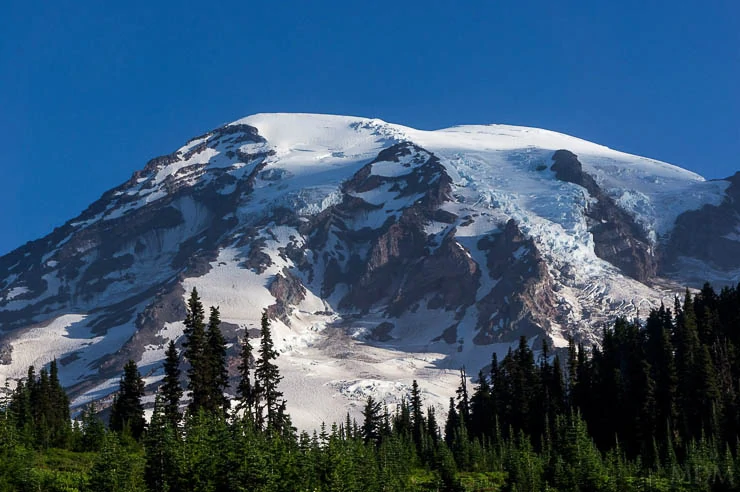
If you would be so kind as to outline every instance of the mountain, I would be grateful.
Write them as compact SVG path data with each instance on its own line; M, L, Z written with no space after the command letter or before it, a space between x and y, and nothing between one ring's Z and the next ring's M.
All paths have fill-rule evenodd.
M593 341L604 324L618 315L632 316L708 279L721 284L740 280L740 175L714 182L670 164L627 154L552 131L503 125L462 126L428 132L367 118L303 114L258 114L237 121L192 139L174 153L153 159L125 183L109 191L78 216L51 233L0 258L0 379L23 377L28 366L59 359L61 377L78 406L114 392L124 363L130 358L138 361L150 389L162 378L161 363L168 340L181 341L185 294L196 286L206 305L220 305L225 335L232 344L256 328L263 309L271 316L290 413L299 426L314 427L322 420L337 420L369 394L389 402L406 392L414 378L419 379L427 401L443 405L458 384L461 365L473 373L488 363L494 350L502 356L521 334L565 346L567 336Z

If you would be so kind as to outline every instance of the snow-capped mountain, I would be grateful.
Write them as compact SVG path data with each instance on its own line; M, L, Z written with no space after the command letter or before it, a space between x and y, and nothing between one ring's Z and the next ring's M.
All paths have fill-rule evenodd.
M463 126L434 131L423 131L367 118L301 114L259 114L231 123L192 140L172 154L154 159L124 184L108 192L76 218L46 236L0 258L0 379L22 377L28 366L59 359L61 377L79 405L115 391L122 366L129 357L137 361L150 385L159 381L165 344L182 336L185 294L196 286L206 305L220 305L226 337L234 343L256 325L264 308L272 319L290 412L298 426L315 427L322 420L337 420L369 394L389 401L401 395L418 378L429 402L443 404L457 385L461 365L474 372L486 364L495 350L501 356L519 336L546 337L563 347L567 335L590 340L615 314L636 315L684 288L704 281L737 282L740 277L740 176L713 182L673 165L630 155L552 131L503 125Z

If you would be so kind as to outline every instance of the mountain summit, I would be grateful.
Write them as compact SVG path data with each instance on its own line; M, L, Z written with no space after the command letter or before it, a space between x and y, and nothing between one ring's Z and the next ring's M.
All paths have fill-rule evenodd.
M30 364L39 366L57 357L62 381L80 405L114 391L125 361L137 360L149 386L159 382L166 344L182 337L186 292L196 286L206 305L220 306L226 338L233 343L257 326L263 309L271 316L290 412L298 426L315 427L321 420L336 421L368 395L389 401L405 393L413 379L420 380L428 401L442 405L455 390L461 365L474 372L489 362L493 351L503 355L521 335L548 339L562 347L569 336L589 341L615 315L634 316L684 288L708 280L722 284L740 280L740 175L714 182L670 164L623 153L566 135L540 129L501 125L463 126L427 132L368 118L304 114L257 114L193 138L175 152L152 160L122 185L107 192L80 215L53 232L0 258L0 379L22 377Z

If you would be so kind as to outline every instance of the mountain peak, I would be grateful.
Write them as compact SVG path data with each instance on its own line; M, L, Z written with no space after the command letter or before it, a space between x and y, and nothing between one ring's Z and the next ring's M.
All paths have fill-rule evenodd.
M60 361L60 374L78 404L107 395L118 381L120 369L129 358L138 361L152 388L161 378L161 361L167 341L181 342L185 293L196 286L206 304L220 306L226 336L233 344L256 326L264 309L273 320L276 344L282 352L288 399L307 401L305 410L290 409L294 418L336 420L370 394L391 402L416 378L434 380L439 390L429 400L443 405L458 383L458 367L483 367L495 350L501 356L520 335L545 337L561 347L568 335L592 341L601 324L616 315L632 316L680 290L680 284L712 271L720 282L740 280L740 242L736 241L737 191L731 181L708 181L676 166L619 152L578 138L541 129L502 125L470 125L427 131L362 117L284 113L251 115L194 138L170 154L152 160L124 184L109 191L82 214L49 235L0 258L0 378L21 378L29 364L41 365L56 356Z

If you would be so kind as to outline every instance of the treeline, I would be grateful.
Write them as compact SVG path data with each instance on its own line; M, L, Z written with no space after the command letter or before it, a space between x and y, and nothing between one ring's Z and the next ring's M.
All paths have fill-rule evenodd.
M105 426L91 406L72 424L69 418L69 402L59 383L56 363L36 374L33 369L0 406L0 490L183 491L368 491L496 490L519 491L740 490L738 447L740 423L740 289L727 288L717 293L708 285L698 294L650 312L646 321L620 319L603 329L601 344L589 347L571 340L568 348L555 351L546 343L523 339L499 361L495 353L472 387L463 369L460 385L445 417L425 405L416 380L407 398L392 409L368 397L359 422L348 418L312 433L297 432L291 423L279 385L281 378L267 318L263 316L259 344L254 350L248 337L243 341L234 402L225 397L229 382L218 308L211 308L208 319L195 289L189 298L182 355L171 342L167 349L162 383L156 395L153 417L147 425L143 417L143 382L134 361L127 364ZM187 407L181 406L185 390L188 394Z

